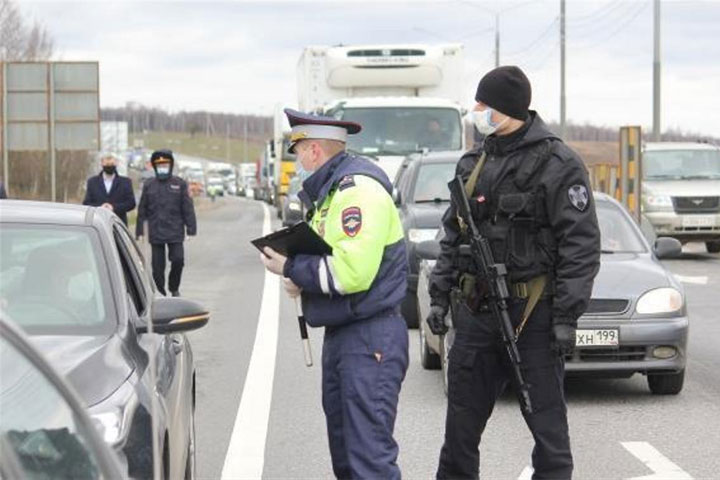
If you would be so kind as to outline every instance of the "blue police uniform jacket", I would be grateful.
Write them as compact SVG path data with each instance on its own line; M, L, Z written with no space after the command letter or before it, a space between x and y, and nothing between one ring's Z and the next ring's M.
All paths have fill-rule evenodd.
M329 281L320 277L328 274L327 264L333 262L331 258L314 255L298 255L287 260L283 274L303 289L302 298L303 311L307 322L314 327L338 327L380 315L399 312L399 306L406 294L408 269L404 236L400 227L398 238L385 245L374 245L373 248L382 248L382 255L379 268L368 289L345 295L333 282L331 267ZM371 161L365 158L342 152L331 159L303 183L303 191L298 195L309 210L307 217L310 221L324 204L333 202L338 189L343 190L357 176L371 177L383 188L377 190L381 196L387 194L389 201L380 203L393 211L382 211L389 217L396 218L398 214L395 206L391 199L392 185L384 171ZM325 289L318 288L324 282L329 286Z

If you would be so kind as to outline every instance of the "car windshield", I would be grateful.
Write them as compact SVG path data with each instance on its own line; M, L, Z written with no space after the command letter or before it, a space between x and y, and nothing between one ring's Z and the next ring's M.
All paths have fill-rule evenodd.
M363 127L360 133L348 137L347 149L365 154L382 155L404 155L422 150L426 148L432 151L460 150L462 146L460 113L456 110L451 108L384 107L382 108L349 108L337 110L333 114L336 118L360 123Z
M638 229L626 215L622 212L618 206L610 202L604 201L597 201L597 215L600 229L601 239L601 250L605 253L644 253L646 250L640 236L641 234Z
M112 327L114 319L106 270L100 256L99 240L94 230L88 227L31 226L4 224L0 232L0 304L13 320L31 333L68 334L107 332Z
M450 195L448 184L452 179L455 173L456 167L456 163L452 162L445 162L443 163L434 163L422 164L419 168L413 195L413 200L415 203L449 201Z
M697 178L714 179L720 179L720 150L685 149L687 150L647 151L643 153L643 176L645 180L680 179L693 179Z

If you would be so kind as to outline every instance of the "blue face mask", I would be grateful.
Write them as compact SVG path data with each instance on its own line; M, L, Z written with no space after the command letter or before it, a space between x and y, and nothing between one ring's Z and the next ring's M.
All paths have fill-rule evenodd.
M313 172L307 170L303 167L301 162L299 161L301 160L296 160L296 174L301 181L303 182L309 178L313 173Z

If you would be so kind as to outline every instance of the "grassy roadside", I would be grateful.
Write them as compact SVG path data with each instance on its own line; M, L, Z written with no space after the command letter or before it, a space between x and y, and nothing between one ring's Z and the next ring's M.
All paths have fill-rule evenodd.
M135 134L130 136L130 144L132 145L135 139L142 139L145 147L152 150L163 148L169 148L175 152L187 155L223 161L228 160L232 163L238 163L242 161L254 161L262 154L264 147L264 140L256 138L248 139L247 152L247 159L243 158L245 149L244 140L231 138L226 141L225 136L209 136L197 134L193 136L188 133L172 132L147 132L143 134Z

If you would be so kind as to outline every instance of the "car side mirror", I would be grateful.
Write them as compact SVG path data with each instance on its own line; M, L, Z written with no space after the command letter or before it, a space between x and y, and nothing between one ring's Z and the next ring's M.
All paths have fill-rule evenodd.
M152 307L152 316L153 332L160 334L168 334L189 331L198 329L204 326L208 323L210 316L209 312L199 303L187 299L176 297L158 297L153 300ZM148 329L147 325L137 326L137 333L147 333Z
M440 256L441 250L439 242L435 240L428 240L421 242L415 247L415 251L417 256L422 259L429 260L436 260Z
M401 196L400 192L397 188L393 188L392 197L394 202L396 206L399 206L401 203Z
M663 259L676 258L680 256L682 251L682 244L677 239L668 237L660 237L656 239L654 246L654 252L659 259Z

